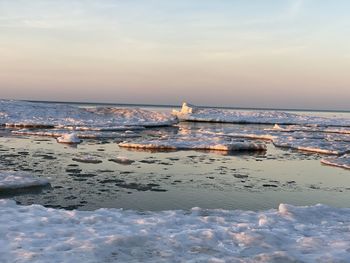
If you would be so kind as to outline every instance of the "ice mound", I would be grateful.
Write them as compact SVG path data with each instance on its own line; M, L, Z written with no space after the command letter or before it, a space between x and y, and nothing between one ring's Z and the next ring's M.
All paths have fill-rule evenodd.
M293 124L308 125L331 126L350 126L350 119L340 118L330 118L310 116L279 111L250 111L221 109L205 108L199 108L184 102L181 111L173 110L173 115L177 116L180 121L188 121L211 122L231 123L254 124Z
M350 234L350 209L333 208L321 205L302 207L281 204L278 209L259 212L216 210L204 210L196 207L189 211L136 212L113 209L101 209L94 211L69 211L46 208L39 205L21 206L10 200L0 200L0 231L1 235L0 246L1 259L5 262L47 262L48 258L52 262L347 262L349 258Z
M238 141L226 140L222 138L218 137L188 136L175 136L171 137L151 140L145 140L137 142L123 142L118 144L120 147L142 149L165 150L193 150L224 151L228 152L237 151L262 151L266 150L266 146L264 144L245 141Z
M326 165L328 165L342 168L346 169L350 169L350 155L345 155L338 157L334 158L330 158L322 159L321 162L322 163Z
M5 125L11 128L49 128L66 126L79 127L89 127L90 129L111 130L120 130L122 126L126 127L135 126L142 126L146 127L159 126L168 126L177 122L176 118L170 115L141 109L127 108L112 108L108 107L102 108L84 108L61 103L49 103L33 102L9 100L0 100L0 125Z
M57 142L61 143L72 144L77 144L81 142L81 141L75 133L70 133L72 134L64 134L61 136L57 138Z
M4 171L0 170L0 193L5 191L6 192L10 190L26 188L44 186L49 185L49 181L47 180L48 179L35 177L30 174L26 172Z

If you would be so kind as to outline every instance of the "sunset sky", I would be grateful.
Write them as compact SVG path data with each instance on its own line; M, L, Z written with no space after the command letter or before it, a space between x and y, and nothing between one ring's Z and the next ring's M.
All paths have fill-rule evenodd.
M350 109L350 1L346 0L179 0L44 0L29 1L23 0L0 0L0 98L45 100L167 104L178 104L185 100L194 104L224 106L331 109Z

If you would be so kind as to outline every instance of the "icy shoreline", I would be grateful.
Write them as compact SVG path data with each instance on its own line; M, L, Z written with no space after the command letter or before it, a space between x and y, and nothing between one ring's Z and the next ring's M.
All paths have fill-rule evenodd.
M283 204L277 209L257 212L234 210L230 211L218 209L210 210L195 208L189 211L138 212L115 209L101 209L94 211L70 211L47 208L39 205L21 206L10 200L0 200L0 255L2 262L47 262L48 258L53 262L177 262L181 261L192 262L257 262L344 262L349 259L350 233L350 209L333 208L322 205L299 207Z

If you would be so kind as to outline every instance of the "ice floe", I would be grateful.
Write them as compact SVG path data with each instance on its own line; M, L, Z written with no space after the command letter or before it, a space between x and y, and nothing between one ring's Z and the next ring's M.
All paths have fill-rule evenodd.
M43 178L36 177L26 172L22 172L8 171L0 170L0 193L2 192L6 192L10 190L14 190L18 189L36 187L49 185L49 181L47 179Z
M123 142L118 144L120 147L142 149L165 150L198 150L221 151L231 152L234 151L262 151L266 150L266 146L264 144L239 140L228 140L223 138L217 137L193 136L183 136L179 136L165 137L165 138L146 140L142 140L135 142Z
M275 131L284 132L297 132L301 131L306 132L322 132L327 133L346 134L350 134L350 129L348 128L325 127L313 126L292 125L285 125L283 126L276 124L272 127L274 128L268 128L263 130L270 131L272 131L277 132Z
M350 126L350 119L342 118L330 118L310 116L279 111L259 111L257 110L251 111L207 108L201 108L185 103L183 103L181 110L173 110L173 115L177 116L180 121L189 121L212 122L254 124L298 124L307 125L330 126Z
M298 207L282 204L276 209L258 212L231 210L207 210L195 208L189 211L135 212L112 209L101 209L94 211L69 211L46 208L39 205L21 206L10 200L0 200L0 254L3 262L84 262L88 263L97 262L347 262L349 258L350 234L350 209L333 208L322 205L306 207Z
M346 169L350 169L350 155L343 155L343 156L332 158L326 158L321 160L321 163L328 165L342 168Z
M127 130L123 132L109 132L101 131L101 132L89 130L81 130L83 131L75 132L75 133L78 138L83 139L96 139L121 138L119 139L128 138L132 138L139 137L140 135L131 131ZM36 130L26 129L23 129L10 132L14 135L26 135L35 136L52 137L56 138L61 137L68 132L66 131L68 130L60 130L54 129L40 130L34 129Z
M343 141L334 141L320 138L318 139L313 138L303 137L298 138L293 136L283 136L275 138L272 141L275 146L294 149L299 150L312 152L324 154L328 154L341 155L350 152L350 143Z

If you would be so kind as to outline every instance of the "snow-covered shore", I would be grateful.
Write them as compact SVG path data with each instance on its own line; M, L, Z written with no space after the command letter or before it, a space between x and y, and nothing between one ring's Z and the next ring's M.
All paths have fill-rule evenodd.
M307 207L298 207L282 204L278 208L261 212L193 209L189 211L138 212L113 209L101 209L94 211L69 211L46 208L39 205L21 206L10 200L0 200L0 262L156 262L347 262L350 255L350 209L340 209L319 205Z

